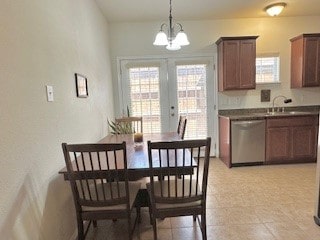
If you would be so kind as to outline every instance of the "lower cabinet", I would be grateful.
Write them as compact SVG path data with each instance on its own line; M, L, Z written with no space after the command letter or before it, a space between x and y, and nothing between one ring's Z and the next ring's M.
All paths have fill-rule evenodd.
M266 136L266 164L279 163L316 162L316 154L318 130L318 115L313 115L311 116L301 116L287 117L271 118L267 119Z

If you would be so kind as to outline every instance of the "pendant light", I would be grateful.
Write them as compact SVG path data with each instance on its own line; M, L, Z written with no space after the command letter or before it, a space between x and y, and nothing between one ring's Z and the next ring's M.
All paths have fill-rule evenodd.
M187 36L183 30L182 25L179 23L175 23L173 26L172 13L172 4L171 0L170 1L170 5L169 22L169 26L165 23L162 24L160 30L156 36L155 40L153 44L153 45L160 46L165 46L169 50L177 50L181 49L181 46L185 46L190 44L188 40ZM175 34L175 26L179 27L179 31L176 36ZM164 31L164 28L167 28L167 35Z

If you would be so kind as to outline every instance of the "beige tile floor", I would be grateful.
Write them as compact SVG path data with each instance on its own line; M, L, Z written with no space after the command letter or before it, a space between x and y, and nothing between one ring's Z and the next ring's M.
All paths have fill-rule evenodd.
M320 227L315 224L313 219L316 195L315 184L316 164L305 164L283 165L261 166L241 167L228 169L219 159L211 159L210 165L207 206L207 227L208 239L217 240L320 240ZM201 232L197 223L192 222L192 217L182 217L178 218L169 218L158 222L158 239L169 240L181 240L201 239ZM98 228L90 230L87 239L92 240L108 239L113 240L126 239L126 222L120 220L116 222L108 221L98 222ZM142 209L142 223L135 228L135 239L148 240L153 238L152 227L149 223L148 209Z

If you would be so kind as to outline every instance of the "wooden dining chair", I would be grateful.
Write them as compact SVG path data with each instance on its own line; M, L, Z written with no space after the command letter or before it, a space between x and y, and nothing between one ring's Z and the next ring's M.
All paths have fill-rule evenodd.
M119 144L78 144L70 145L63 142L62 147L65 159L67 171L67 177L70 182L76 211L78 230L78 240L83 240L86 236L92 221L95 228L98 220L107 219L127 219L128 227L128 239L132 239L133 232L136 224L140 217L140 207L136 206L137 198L137 194L140 188L140 183L128 181L128 176L126 152L126 142ZM131 215L135 206L137 208L136 219L132 225ZM84 221L90 221L87 227L84 231Z
M118 124L120 129L125 129L128 131L125 133L143 133L143 121L142 117L125 117L121 118L116 118L115 120L116 124Z
M148 150L150 173L150 183L146 184L151 203L150 214L152 226L153 224L154 239L157 240L157 225L156 219L163 219L167 217L187 216L192 215L195 222L200 214L201 218L199 221L203 239L207 239L206 228L206 200L208 173L210 151L211 137L203 140L188 140L169 142L152 142L148 141ZM185 171L186 169L190 169L188 174ZM182 169L185 172L182 174Z
M187 123L187 119L186 116L181 116L180 114L178 125L177 132L181 139L184 139L185 132Z

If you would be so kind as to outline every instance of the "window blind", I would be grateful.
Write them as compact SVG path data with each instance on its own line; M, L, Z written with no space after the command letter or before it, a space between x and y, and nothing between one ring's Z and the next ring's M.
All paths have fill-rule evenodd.
M279 76L279 64L280 60L279 56L258 56L256 59L256 83L277 83L280 81Z

